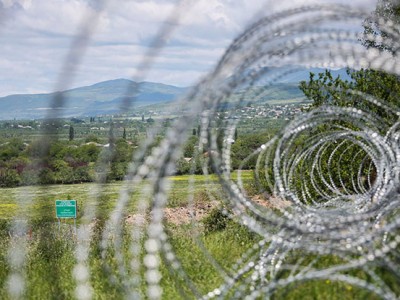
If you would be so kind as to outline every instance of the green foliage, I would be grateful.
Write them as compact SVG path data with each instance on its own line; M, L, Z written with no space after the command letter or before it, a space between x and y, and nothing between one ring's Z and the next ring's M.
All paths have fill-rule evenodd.
M318 107L324 105L329 105L345 107L354 107L381 117L388 127L392 125L397 121L398 117L394 112L398 105L398 97L400 94L400 80L396 75L390 74L380 71L363 69L356 71L348 69L347 71L352 79L351 81L342 81L339 76L334 79L328 69L323 73L318 74L318 78L315 79L315 74L311 73L309 82L301 81L300 88L307 97L313 101L313 107ZM378 100L393 108L394 110L388 110L366 100L364 96L354 92L354 90L373 97ZM384 132L388 128L382 128Z
M204 227L204 232L209 233L224 230L227 226L230 221L225 208L223 207L216 207L211 211L209 215L202 220Z
M397 112L399 107L400 85L400 80L399 76L381 71L370 69L352 70L348 69L347 73L351 76L351 81L344 81L339 77L333 78L330 71L318 74L318 78L311 72L309 82L300 82L300 88L307 97L313 101L313 107L329 106L352 107L359 109L381 120L381 126L377 129L383 136L398 120ZM299 191L307 185L312 197L323 194L329 195L329 189L326 184L321 181L324 175L330 173L332 177L329 181L350 193L355 192L354 182L358 175L366 178L369 173L372 183L377 173L373 164L370 169L363 168L361 174L357 174L357 170L365 164L369 167L371 159L359 146L353 145L343 154L344 148L330 159L333 163L328 166L325 162L329 159L328 155L321 159L322 174L314 177L317 182L317 188L307 181L313 174L311 168L312 162L303 160L299 163L296 171L301 178L307 178L301 182L303 186L298 182L293 183ZM386 51L394 54L398 50L385 42L385 38L391 35L377 20L389 21L396 25L400 25L400 3L386 0L380 0L372 16L364 22L364 37L361 42L368 48L374 48L380 51ZM350 121L337 120L314 128L309 134L315 135L333 130L343 126L355 131L360 130ZM381 37L379 42L374 41L370 36ZM370 188L369 184L365 183L365 189ZM367 97L375 100L368 102ZM376 103L383 103L387 108ZM338 161L341 163L339 172Z
M69 139L70 141L74 140L75 133L74 132L74 127L71 125L70 124L69 131Z
M127 168L127 164L125 163L116 162L111 165L111 171L108 177L108 180L122 180L124 177L126 173Z
M243 135L237 138L234 143L231 147L231 151L232 169L238 169L242 163L242 169L254 169L256 164L257 156L254 156L250 159L245 162L243 161L247 158L256 150L262 145L268 142L273 135L275 134L274 130L270 130L267 132L263 132L251 134Z
M319 73L316 79L314 73L310 73L310 78L308 82L302 80L299 87L307 98L313 101L313 107L318 107L322 105L330 105L351 106L351 103L346 103L351 96L349 91L351 87L351 82L347 81L342 81L340 76L333 78L330 71L328 69L323 73ZM351 75L351 70L346 71Z
M171 229L171 237L170 242L186 274L203 295L224 283L223 282L219 272L211 262L208 255L204 253L193 236L190 227L186 226L179 226ZM200 236L200 241L208 251L208 252L222 268L228 269L249 249L257 242L259 238L243 226L231 221L227 225L224 229L207 233ZM168 265L163 263L161 269L163 276L161 283L163 290L163 298L168 299L191 299L195 297L187 286L182 278L168 271ZM229 250L229 255L226 254ZM185 293L183 297L182 292Z
M393 112L397 110L400 93L400 80L397 76L379 71L362 69L358 71L347 70L353 81L342 81L339 77L333 78L328 70L319 74L317 79L314 79L315 75L311 73L309 82L301 82L300 88L309 99L313 100L313 107L327 105L345 107L354 107L379 117L383 126L377 129L383 134L398 120L398 116ZM332 144L331 151L325 151L325 157L321 158L321 165L322 173L314 176L318 190L311 184L312 170L312 161L301 161L295 170L299 177L304 179L293 184L300 195L305 186L315 201L320 201L316 198L322 194L330 195L329 188L322 181L323 174L331 174L330 182L345 190L341 192L351 193L356 192L353 182L357 180L357 171L362 165L369 166L370 157L359 146L347 144L348 150L343 154L345 147L341 147L341 151L337 151L333 157L329 158L329 154L338 144ZM314 127L306 135L315 136L322 133L337 130L341 125L355 131L359 130L356 126L348 121L339 120ZM360 94L351 91L360 92L371 96L389 106L395 110L388 110L367 100ZM373 183L376 170L372 164L371 169L363 168L361 175L366 179L369 171ZM332 163L328 166L326 162L331 159ZM371 186L367 185L363 188L367 189ZM302 143L299 139L299 147ZM340 140L335 143L343 142Z
M110 148L113 148L114 147L115 139L114 128L114 124L115 123L111 122L108 135L108 142L110 146Z
M51 184L67 184L92 181L95 177L95 164L99 159L99 155L103 149L104 151L101 161L110 161L111 169L107 180L120 180L124 177L128 164L131 160L134 149L134 145L121 138L116 140L112 138L109 140L114 142L112 149L103 148L96 143L89 143L83 144L77 141L55 140L43 138L33 140L29 145L25 143L19 138L8 139L0 145L0 186L5 187L14 187L20 185ZM44 142L49 147L43 147Z
M49 139L41 138L40 139L36 139L31 142L27 148L26 151L27 156L32 159L39 159L46 155L48 154L44 152L43 144L49 144L50 142L50 140Z
M76 157L80 157L81 160L85 162L96 162L98 158L98 156L101 150L99 147L93 144L85 144L76 149Z
M72 270L75 264L73 234L73 229L69 226L64 226L59 230L55 223L40 223L42 224L31 225L31 239L29 243L26 272L28 280L27 285L27 295L37 295L32 297L51 299L57 298L64 299L73 298L75 283L71 275Z
M374 12L370 17L366 19L363 25L364 27L364 36L362 40L364 46L368 48L373 48L378 49L382 51L388 51L395 54L397 50L397 47L393 45L386 42L386 38L394 35L390 30L390 29L380 25L390 21L394 26L398 27L400 23L400 2L396 0L379 0L376 8ZM382 37L382 39L376 40L370 37Z
M394 113L379 106L367 101L358 95L351 93L351 90L358 91L372 96L397 111L398 105L398 98L400 94L400 78L396 75L377 70L369 69L362 69L357 71L353 70L346 70L351 77L352 81L344 81L339 78L332 78L331 73L327 70L323 73L319 74L317 79L314 79L315 75L311 73L309 82L300 82L300 88L307 97L312 100L315 107L323 105L330 105L355 107L379 116L390 126L398 120L398 116ZM385 38L393 35L383 26L381 22L390 22L396 25L400 25L400 2L389 0L380 0L373 14L364 21L364 36L362 40L363 45L368 48L374 48L380 51L386 51L395 54L397 50L391 45L386 44ZM380 37L377 42L369 37L371 36Z
M21 151L23 151L26 147L23 142L23 141L17 138L13 138L8 141L0 145L0 161L6 161L19 156Z
M22 181L24 185L33 185L38 184L39 170L27 168L22 174Z
M132 157L133 151L132 147L123 139L118 139L116 143L116 144L113 162L114 161L119 162L128 162L130 161Z
M182 278L179 272L171 272L170 263L164 256L160 257L161 286L163 290L162 297L166 299L187 299L196 298L188 286L188 279L202 295L220 286L226 278L209 258L212 257L222 270L229 270L239 260L248 257L249 250L253 253L261 253L255 245L263 238L221 213L223 209L217 208L210 222L210 230L206 231L205 226L177 225L167 224L165 228L168 234L169 241L186 277ZM27 219L34 220L28 224L29 228L26 243L26 263L24 271L27 289L24 298L31 299L74 299L76 283L72 274L77 262L75 252L77 245L72 222L62 223L60 230L57 223L45 221L44 212L49 213L54 219L54 198L60 195L68 195L64 198L75 199L81 202L89 201L87 193L92 184L70 186L60 185L50 188L37 189L34 200L37 212L42 213L39 217L32 215L32 210L28 211ZM87 263L90 270L90 283L93 288L93 299L121 299L131 296L126 294L121 282L120 269L117 265L113 244L110 248L101 243L106 223L118 197L122 182L104 185L104 193L97 203L97 217L91 223L92 232ZM271 292L271 299L379 299L370 291L341 282L336 282L328 279L296 281L289 285L279 287L279 280L298 275L289 268L275 269L274 277L278 285L276 290ZM308 266L317 269L333 267L343 262L342 258L331 255L314 255L300 250L287 253L283 266L295 265L299 271ZM7 289L6 280L10 272L8 253L10 249L11 222L0 218L0 282L5 283L0 286L0 297L7 300ZM398 297L400 292L395 270L389 270L379 267L379 260L376 265L342 273L371 282L375 281L370 274L376 273L384 280L384 284L394 291ZM205 189L217 191L219 187L217 176L194 176L196 193L199 197L199 201L210 201L206 196ZM187 203L188 181L190 176L176 176L171 179L174 184L173 191L179 203ZM127 272L132 258L131 237L131 227L125 227L121 235L121 256L127 263ZM5 189L0 198L0 204L9 203L10 197L17 196L19 189ZM251 172L244 172L243 178L251 180ZM139 270L142 279L147 275L144 267ZM137 290L141 295L145 295L144 284ZM139 249L145 252L144 239L139 244ZM246 273L240 280L251 280ZM233 294L229 294L224 298L233 298ZM243 261L244 266L250 261ZM232 293L237 290L233 286Z
M21 179L17 171L12 169L0 169L0 187L15 187L21 184Z
M183 149L183 156L189 158L194 157L195 155L195 149L198 143L198 137L195 135L191 135L193 136L190 136Z
M87 136L84 141L86 142L84 143L88 143L92 142L96 143L100 143L101 141L98 135L92 134L91 134Z
M190 162L188 162L183 158L181 158L177 160L176 165L176 175L180 175L189 174L190 172L191 166Z

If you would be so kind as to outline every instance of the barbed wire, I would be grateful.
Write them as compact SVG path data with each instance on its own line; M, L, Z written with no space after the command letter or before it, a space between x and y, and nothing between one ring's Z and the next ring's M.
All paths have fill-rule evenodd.
M360 42L361 36L354 24L370 16L365 12L343 5L305 5L258 19L232 42L213 71L194 87L179 102L188 112L173 123L163 140L155 146L155 137L150 136L134 154L116 205L105 225L101 238L101 255L105 262L109 252L115 257L117 274L126 298L136 298L162 299L161 260L186 288L181 290L182 297L244 299L269 298L280 289L313 280L329 280L342 282L371 292L384 299L397 299L398 295L376 270L379 265L399 279L398 249L399 245L399 166L398 121L390 125L369 109L325 105L300 114L273 137L267 137L262 145L242 162L255 158L254 183L259 193L282 204L278 209L266 209L253 201L244 187L241 167L237 172L237 179L233 180L230 142L240 121L235 111L269 95L269 87L303 67L345 67L355 70L362 68L377 70L399 76L400 66L397 54L364 47ZM164 209L168 204L171 187L168 176L172 174L188 136L188 128L197 126L197 116L201 118L197 156L203 163L202 168L205 175L216 174L220 188L218 198L223 199L226 215L259 236L259 240L230 267L220 265L194 229L192 237L222 278L222 284L205 293L191 280L173 247L165 222ZM96 205L101 198L105 177L101 177L90 193L93 205L86 205L78 232L75 252L76 264L73 274L76 282L76 298L93 299L88 258L92 233L90 225L97 212ZM23 267L27 242L21 237L18 244L10 247L9 262L12 271L8 279L10 296L17 298L25 294ZM161 30L143 63L140 78L144 78L152 63L177 22L169 22ZM123 247L125 226L124 213L129 205L134 205L139 215L148 216L148 220L138 218L130 229L129 257L125 255ZM399 109L381 99L353 90L346 95L399 116ZM396 50L399 42L398 30L392 24L379 22L390 34L385 42ZM93 24L89 24L78 47L72 46L71 55L80 55L87 44ZM331 254L339 259L328 266L319 267L318 258ZM135 87L129 87L121 110L132 106L129 101L136 93ZM194 175L189 186L188 205L194 206ZM183 13L186 6L182 4L171 15L175 21ZM61 83L73 76L73 70L62 71ZM355 276L353 270L361 270L369 276L368 280ZM22 232L28 229L22 222L14 222ZM54 108L63 106L65 102L54 99ZM142 196L132 204L132 193L138 193ZM380 43L382 37L368 36L370 40ZM344 169L350 176L350 183L342 177ZM358 164L349 166L349 155ZM146 297L140 294L142 285L146 290ZM110 161L98 161L107 168ZM79 65L79 59L73 58L74 65ZM343 22L354 25L343 28ZM110 280L114 280L113 272L109 272ZM227 115L221 119L221 110Z

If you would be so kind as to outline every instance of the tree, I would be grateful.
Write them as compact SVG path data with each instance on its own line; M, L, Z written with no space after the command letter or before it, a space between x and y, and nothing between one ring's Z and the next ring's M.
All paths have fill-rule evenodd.
M124 162L128 163L131 159L133 151L132 152L133 148L129 146L129 144L123 139L118 139L115 143L115 151L113 159L114 162Z
M199 137L191 135L193 136L190 136L183 148L183 153L184 157L189 158L194 157L195 153L196 146L198 143L198 138Z
M88 144L86 145L82 145L78 148L76 149L78 156L82 161L89 162L96 162L98 158L98 156L100 152L100 148L93 144Z
M176 161L176 175L178 175L189 174L190 172L191 167L190 162L187 161L183 158L181 158Z
M250 156L253 152L259 148L259 146L267 142L272 135L274 131L270 130L267 132L262 132L254 134L250 134L244 135L235 140L235 142L231 147L231 164L233 169L238 169L245 159ZM252 158L245 163L242 167L245 169L254 169L255 167L257 156L253 156Z
M399 27L400 23L400 1L392 0L380 0L377 5L376 9L370 17L366 19L363 25L364 29L364 34L363 45L369 48L373 48L385 51L388 51L395 54L397 50L397 47L387 41L393 40L393 38L396 38L391 31L391 28L382 25L389 22L394 24L393 28ZM376 37L381 37L377 39L373 39Z
M0 169L0 187L15 187L21 184L21 179L17 171L12 169Z
M13 138L8 141L8 142L3 144L0 148L0 161L8 161L14 157L18 157L20 154L25 148L25 146L22 140L18 138Z
M400 95L400 80L399 76L378 70L370 69L352 70L348 69L347 73L351 76L351 81L343 80L339 77L333 78L329 70L317 75L310 73L310 80L301 82L300 87L306 97L313 101L313 107L327 106L354 107L382 120L382 126L378 129L383 136L387 131L398 119L396 112L399 104L398 100ZM353 142L341 139L345 146L346 152L336 152L330 157L324 157L320 159L321 163L322 174L330 173L337 186L345 186L351 192L354 187L354 176L370 176L373 182L376 171L373 165L370 170L364 169L359 175L356 171L363 165L368 165L365 161L373 163L366 152ZM389 52L396 55L396 49L391 42L392 38L390 30L382 23L390 21L396 26L400 25L400 3L388 0L381 0L378 4L376 10L364 23L364 36L361 42L366 48L373 48L381 52ZM358 128L354 124L342 120L335 120L327 124L313 127L308 134L314 135L331 130L338 130L342 125L357 132ZM310 176L309 170L311 166L303 167L307 164L314 163L301 161L299 164L302 169L298 172L302 174L303 185L313 186L307 181ZM379 104L367 101L364 95L371 96L392 109L386 109ZM324 163L329 160L341 162L340 168L335 169L336 162L329 166ZM327 188L325 184L321 183L321 189ZM329 146L324 153L330 154ZM378 35L382 39L375 39ZM322 194L317 191L316 196ZM336 147L332 144L332 150Z
M93 142L94 143L100 143L101 141L98 135L92 134L88 135L85 139L85 143Z
M69 139L71 142L74 138L74 128L71 124L69 128Z
M124 126L123 131L123 139L126 140L126 130Z
M313 107L318 107L322 105L331 105L345 107L353 107L370 112L381 117L385 121L387 126L391 126L399 118L393 111L387 110L378 105L372 104L353 92L356 91L373 96L375 98L396 109L398 105L398 100L400 93L400 78L396 75L386 73L382 71L370 69L352 70L348 69L347 72L351 77L351 81L343 80L339 77L333 78L329 70L319 74L317 77L311 72L309 82L301 81L300 88L307 97L313 101ZM394 54L396 50L393 46L384 39L390 36L390 34L386 27L379 22L383 21L392 21L395 25L400 25L400 3L387 0L381 0L372 16L364 22L364 37L361 42L366 48L374 48L380 51L387 51ZM382 37L378 42L370 37L378 35ZM387 128L382 128L383 132Z
M114 129L114 123L112 122L111 121L109 131L108 140L110 147L110 149L114 147L115 142Z

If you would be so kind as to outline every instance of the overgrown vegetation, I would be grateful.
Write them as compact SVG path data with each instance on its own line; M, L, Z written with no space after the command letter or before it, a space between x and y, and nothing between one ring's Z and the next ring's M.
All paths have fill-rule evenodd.
M312 108L323 108L336 107L344 109L357 109L369 115L371 119L363 121L365 127L371 126L370 130L382 136L386 135L394 124L398 121L398 113L400 90L400 76L379 70L369 69L354 70L348 69L347 72L352 80L344 80L339 77L333 78L329 70L318 74L310 73L310 80L300 82L300 88L308 99L312 100ZM342 134L342 138L333 139L329 142L319 163L320 174L312 179L313 157L309 160L302 159L298 165L296 172L304 179L303 188L297 187L299 191L307 189L313 199L317 201L318 195L325 194L329 195L327 184L321 182L324 176L330 175L328 182L349 194L355 193L357 189L367 191L373 184L376 177L376 167L366 150L370 146L356 133L362 131L359 127L357 118L348 117L342 110L342 115L336 119L330 120L311 129L304 133L305 141L310 137L320 135L321 139L328 134ZM384 38L391 35L382 24L382 20L398 25L400 24L400 5L398 1L380 0L371 18L364 21L364 36L361 42L367 48L372 48L382 53L387 52L396 55L398 50L395 46L386 43ZM300 180L293 183L295 185L299 185ZM370 37L381 37L376 40ZM333 162L327 165L328 161ZM337 112L338 117L341 112Z
M0 298L8 299L6 279L10 272L8 253L12 246L14 235L9 221L23 210L27 219L32 220L28 226L26 266L22 273L26 275L27 287L24 297L30 299L69 299L74 297L76 284L73 279L73 269L76 263L75 254L76 241L72 225L67 223L59 228L54 219L54 200L58 198L78 199L79 207L86 203L91 183L74 185L74 183L92 181L102 159L100 153L111 162L107 177L109 181L122 179L136 146L140 143L140 133L145 131L124 125L121 137L113 132L113 125L102 131L103 136L94 134L88 130L85 134L79 131L79 126L65 128L65 139L53 140L46 155L41 154L41 145L35 137L29 140L13 136L14 132L7 131L0 144L0 187L9 187L34 184L72 184L54 186L50 189L35 189L32 194L24 193L32 199L30 207L22 207L15 196L21 190L4 188L0 197L0 283ZM202 295L219 287L230 273L232 265L248 251L262 238L226 214L226 208L221 204L212 210L195 229L189 224L174 225L166 222L165 227L169 234L171 245L187 277L171 270L170 263L161 257L163 299L193 299L197 297L190 288L189 281ZM387 100L390 105L397 105L400 84L396 76L371 70L349 71L353 81L349 82L331 76L329 72L310 76L310 81L302 83L301 87L306 96L313 100L314 107L329 105L365 109L379 115L389 126L397 119L392 113L369 104L350 91L355 90ZM106 220L114 207L121 185L118 181L107 184L98 200L98 213L93 228L89 257L91 286L96 299L120 299L127 296L116 261L113 248L104 249L101 240ZM271 299L377 299L376 295L342 282L336 282L325 279L297 282L275 289L271 295ZM246 158L275 134L283 123L269 120L269 132L260 129L266 126L263 120L239 128L235 134L235 140L231 147L232 168L254 169L256 163L255 158L242 163ZM189 176L172 176L168 207L181 207L187 204L188 193L193 193L196 201L210 201L213 195L218 202L218 182L216 176L200 176L194 176L194 186L189 185ZM343 148L348 149L345 157L339 153L329 156L334 146L328 146L322 157L321 169L331 168L332 182L350 181L366 155L358 147L350 148L345 142ZM287 253L284 264L298 263L315 268L327 268L342 263L341 258L331 255L317 256L301 250ZM190 161L196 154L196 145L198 141L198 129L189 129L192 133L177 164L176 174L201 173L201 160ZM130 227L124 223L121 248L122 256L126 258L125 267L129 269L132 256ZM399 295L398 280L381 268L378 261L374 271L380 274L389 288ZM303 160L294 171L307 184L312 161ZM243 177L250 196L257 193L251 172L245 172ZM308 139L305 133L296 140L287 155L294 155ZM142 267L139 271L140 282L136 291L145 298L145 271ZM374 280L368 272L361 269L349 272L355 277L368 281ZM294 269L281 269L274 278L275 282L292 276ZM310 129L309 136L328 130L330 126L344 124L329 124ZM126 214L134 213L138 195L134 194L126 210ZM261 178L273 177L269 168L261 170ZM339 169L337 165L325 163L329 160L342 162L344 166ZM115 156L103 146L107 143L115 152ZM300 181L292 183L295 189L301 190ZM387 46L368 45L384 50L388 51ZM360 174L366 176L371 170L364 169ZM326 194L323 182L316 182ZM146 121L143 114L141 125L143 130ZM310 191L311 196L316 198L318 193ZM153 123L151 116L146 123ZM234 287L228 298L235 292ZM132 139L133 131L137 136ZM366 181L365 188L370 187Z
M46 139L37 137L38 131L26 132L23 137L0 137L0 187L11 187L40 184L69 184L95 181L96 173L107 172L107 181L122 180L135 151L143 141L144 136L131 137L131 132L137 132L134 127L127 130L124 126L118 129L113 125L107 130L106 136L90 133L85 137L80 132L78 125L68 126L65 138L54 138L50 136ZM256 131L246 132L244 127L236 131L231 153L232 169L236 169L240 166L244 169L252 169L255 165L255 159L251 159L241 166L244 159L252 153L262 144L268 141L274 133L280 129L283 123L276 120L268 120L269 131L265 131L264 124L258 124ZM197 129L193 129L196 134L190 135L183 149L181 158L176 161L176 175L191 174L203 174L202 166L208 153L198 153L198 136ZM49 144L47 153L43 153L43 143ZM5 132L18 132L18 128L9 128ZM162 134L156 138L156 144L161 140ZM110 161L105 166L102 161Z
M163 299L196 299L195 295L188 285L188 279L203 294L213 290L223 283L224 278L214 264L216 262L224 270L229 271L233 264L239 260L243 254L250 250L262 238L225 214L223 207L218 206L194 228L191 224L176 225L166 222L165 226L174 252L178 258L187 277L183 279L180 274L172 271L169 264L161 256L161 264ZM75 185L63 185L53 186L51 190L38 191L34 196L35 208L27 210L26 215L30 221L27 239L27 260L23 272L27 281L27 289L24 297L28 299L44 298L53 299L68 299L74 297L76 284L72 275L76 261L74 251L76 244L72 222L62 223L60 230L53 217L45 219L43 214L53 214L54 198L59 197L78 199L79 206L84 205L91 183ZM105 199L100 201L99 213L94 223L89 256L89 263L94 297L100 299L121 299L126 295L112 247L107 249L105 257L102 253L101 241L105 222L115 204L122 183L117 182L108 184L103 192ZM272 295L272 299L378 299L375 295L350 285L325 279L294 283L284 288L278 288ZM0 226L0 283L0 298L8 299L6 280L10 273L8 253L13 234L10 221L1 221ZM313 268L323 268L340 263L340 258L328 255L317 257L310 255L305 256L302 251L295 251L286 257L286 264L295 263L301 258L304 265L313 262ZM217 199L203 195L206 186L211 193L217 193L219 185L216 176L195 176L194 192L198 201L209 201ZM174 197L173 207L187 203L189 176L176 176L171 178L172 188L171 193ZM122 253L128 264L132 255L130 246L131 238L129 225L127 224L122 236ZM15 189L3 189L4 193L0 196L0 204L9 204L20 188ZM143 267L139 274L143 283L135 290L145 298L145 271ZM361 270L356 270L351 274L368 281L369 275ZM396 291L397 280L386 274L385 280ZM276 275L276 280L288 278L290 271L284 269ZM127 210L127 214L135 211L135 194ZM252 181L251 172L245 172L243 177L246 184ZM211 262L204 250L216 261ZM1 211L3 220L8 213ZM385 270L376 270L385 275Z

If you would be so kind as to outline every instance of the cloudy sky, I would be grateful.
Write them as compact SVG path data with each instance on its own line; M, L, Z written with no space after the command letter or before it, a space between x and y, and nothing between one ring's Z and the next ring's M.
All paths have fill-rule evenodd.
M37 93L88 85L101 81L119 78L135 78L180 86L192 85L213 68L231 41L236 36L259 15L283 8L305 3L350 2L343 0L310 1L288 0L198 0L186 1L177 7L178 1L167 0L0 0L0 96L18 93ZM160 28L164 28L167 34L149 72L140 74L139 69L143 67L143 58L154 38L160 32ZM352 0L352 5L362 8L373 9L376 0ZM76 37L81 35L85 36L83 42ZM165 27L165 20L170 26Z

